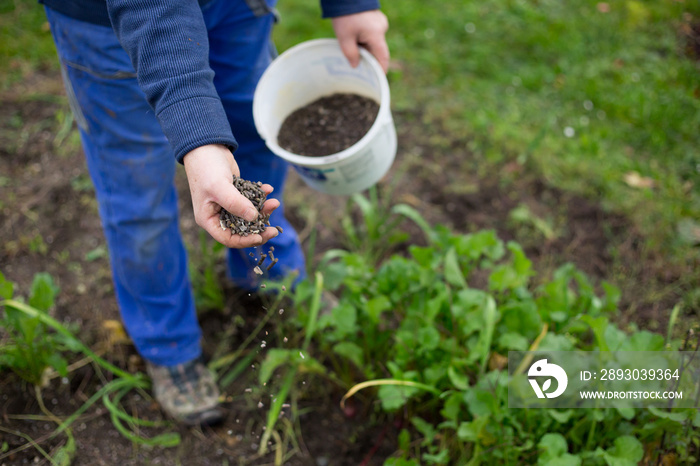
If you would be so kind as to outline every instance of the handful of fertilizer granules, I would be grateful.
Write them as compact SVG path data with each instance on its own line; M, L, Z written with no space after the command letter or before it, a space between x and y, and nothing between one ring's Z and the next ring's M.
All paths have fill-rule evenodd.
M262 234L266 227L270 225L269 220L270 214L262 214L263 205L267 196L262 189L262 182L259 181L255 183L250 181L244 180L234 175L233 180L234 187L242 194L251 201L258 211L259 215L257 219L251 222L230 213L226 210L222 208L220 212L220 224L223 230L229 229L234 234L246 237L252 234ZM277 228L281 234L281 228Z

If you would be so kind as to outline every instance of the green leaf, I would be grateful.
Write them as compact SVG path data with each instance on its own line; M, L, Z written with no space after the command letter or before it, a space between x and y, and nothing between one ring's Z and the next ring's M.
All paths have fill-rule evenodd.
M48 355L45 361L49 365L57 371L60 375L64 377L68 374L67 367L68 365L66 360L57 352Z
M552 333L548 333L542 340L539 347L539 351L570 351L574 349L574 345L570 339L563 335L557 335Z
M454 298L456 298L450 307L451 312L454 317L458 319L464 319L470 317L470 311L481 308L484 304L488 295L488 294L481 290L468 288L459 291Z
M502 291L510 289L515 289L526 286L532 273L531 268L531 261L525 255L520 245L514 242L508 242L508 248L511 252L512 260L510 264L503 264L495 267L489 279L489 288L493 290Z
M490 351L497 318L497 313L495 300L490 296L488 296L483 311L484 327L479 335L479 339L475 348L474 348L476 356L480 358L480 373L483 374L486 369L486 364Z
M538 459L538 464L543 464L550 460L560 457L568 452L568 446L566 440L562 434L558 433L548 433L543 435L538 444L538 448L541 452Z
M556 433L546 433L540 440L538 444L538 448L543 451L543 456L547 458L555 458L560 456L568 451L568 448L566 440L562 434Z
M440 333L435 327L429 326L428 327L424 327L418 330L417 335L417 342L419 346L419 350L424 351L430 351L434 350L438 347L440 340Z
M342 302L332 310L329 319L330 323L336 330L336 334L341 338L347 335L353 334L356 332L357 324L357 311L355 307L349 303L345 302Z
M433 425L419 417L411 417L411 422L418 431L423 435L424 439L423 445L426 445L432 442L436 435L436 431Z
M480 389L472 389L464 392L464 400L468 407L471 414L476 417L483 417L495 414L498 410L498 403L492 392Z
M333 348L333 351L338 354L352 361L357 367L362 368L364 367L363 354L363 350L356 344L352 342L347 341L336 344Z
M459 390L468 390L469 386L468 378L467 377L462 370L457 368L453 365L450 365L447 371L448 376L453 386Z
M387 385L382 385L378 391L378 396L380 399L383 409L388 412L392 412L406 404L410 397L419 392L419 389L411 386Z
M459 288L467 288L467 283L461 270L459 265L455 248L454 247L449 249L445 257L444 264L444 268L445 278L448 283Z
M316 359L311 356L307 353L305 355L303 351L293 352L290 357L290 361L292 361L297 367L299 372L302 373L307 372L305 373L325 374L327 371L326 367L322 364ZM304 355L302 358L302 353Z
M445 302L445 295L441 294L429 300L425 306L423 314L426 324L431 324L435 319L439 313L442 307Z
M436 454L424 453L421 458L428 464L447 464L449 459L449 450L445 448L440 451L440 452Z
M499 337L498 342L499 346L503 348L508 350L519 351L526 351L529 346L529 342L527 338L520 334L515 332L508 332L503 334Z
M383 295L379 295L369 300L366 305L367 312L371 320L375 324L379 322L379 318L382 312L391 309L392 305L390 301L387 297Z
M400 431L398 438L398 444L399 450L402 450L405 454L409 453L410 446L411 436L410 432L405 428Z
M41 311L47 312L53 305L55 298L59 290L58 288L54 283L53 278L47 273L37 273L34 277L30 292L29 305Z
M522 248L518 243L511 241L507 243L507 247L510 251L513 257L513 262L514 268L519 277L526 280L532 273L531 270L532 262L526 257Z
M438 257L434 248L430 247L422 247L414 245L410 245L409 248L409 253L421 267L425 268L429 268L433 266L433 261Z
M476 233L460 237L457 243L457 253L462 257L467 257L474 261L478 259L482 256L485 256L493 261L496 261L502 258L504 254L503 242L497 236L494 230L484 230Z
M334 291L338 289L342 284L348 273L347 267L343 263L339 262L333 262L325 266L323 270L325 282L326 289L330 291Z
M265 359L260 366L259 378L259 382L261 385L267 383L271 377L275 369L284 364L290 360L290 349L271 348L267 353Z
M617 305L621 297L621 293L620 289L616 286L603 280L602 285L605 294L601 308L602 311L607 312L611 312L617 310Z
M604 340L608 346L610 351L619 351L623 345L628 339L627 335L613 324L609 324L605 329L604 334Z
M636 410L632 407L626 406L616 406L617 411L624 419L628 420L632 420L634 418Z
M542 327L542 321L536 305L534 301L528 299L520 302L511 302L503 306L499 310L502 315L499 328L501 333L506 333L511 332L523 335L528 341L527 345L529 346L530 342L535 339L540 332Z
M0 299L6 299L8 300L13 298L14 285L12 281L6 280L4 275L0 271Z
M567 453L559 457L548 460L544 462L538 462L538 465L549 466L580 466L582 462L581 457Z
M608 326L608 319L605 317L599 317L595 318L589 315L584 315L580 317L580 320L590 326L595 336L600 351L609 351L609 347L606 341L605 337L605 333Z
M644 449L640 441L632 436L626 435L615 438L614 445L603 454L603 457L609 466L636 466L642 459L644 455Z
M420 466L420 463L413 459L397 458L392 457L387 459L383 464L383 466Z
M85 261L90 262L103 258L108 257L108 252L104 245L100 245L85 254Z
M463 404L462 397L460 392L452 392L449 396L445 402L443 408L440 412L445 419L452 421L456 421L458 418Z
M683 423L688 417L688 413L684 411L665 411L656 407L652 406L648 408L651 413L662 419L667 419L679 423Z
M561 424L568 422L574 414L574 409L569 409L564 411L560 411L553 409L548 409L547 411L550 416L556 421Z
M662 335L645 331L638 331L629 336L619 349L621 351L663 351L665 342Z
M76 453L76 446L74 438L72 434L69 434L67 443L56 451L52 458L55 466L69 466L71 465Z
M423 377L426 384L434 386L439 386L438 382L447 374L447 367L441 364L439 365L433 365L426 367L423 371Z
M479 417L470 422L464 422L460 423L457 433L459 439L463 441L477 443L481 434L489 419L488 417Z
M517 275L510 264L503 264L494 268L494 269L489 278L489 289L496 291L504 291L513 288L513 284L517 283Z
M436 238L436 234L433 228L417 210L405 204L401 204L394 206L391 210L391 212L404 216L411 220L419 226L425 235L429 243L432 243Z
M38 335L42 333L43 327L40 326L41 322L38 316L30 316L10 306L6 306L5 312L9 326L17 332L16 338L24 344L33 346ZM41 312L35 308L31 308L37 312Z

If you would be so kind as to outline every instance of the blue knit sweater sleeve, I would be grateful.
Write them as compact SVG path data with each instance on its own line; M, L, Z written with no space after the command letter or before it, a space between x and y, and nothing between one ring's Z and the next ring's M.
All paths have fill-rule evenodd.
M182 163L184 156L193 149L208 144L223 144L234 150L238 147L224 110L213 83L214 74L209 65L209 47L206 27L198 0L107 0L107 8L112 26L121 44L129 55L137 74L138 81L157 117L178 161ZM378 0L320 0L324 17L333 17L379 8Z
M214 74L209 65L208 56L209 47L206 26L197 0L107 0L107 6L112 25L122 45L129 55L136 71L138 81L157 117L165 134L169 141L179 162L193 149L208 144L223 144L234 150L238 147L224 110L213 83Z
M351 14L380 8L379 0L321 0L321 6L324 19Z

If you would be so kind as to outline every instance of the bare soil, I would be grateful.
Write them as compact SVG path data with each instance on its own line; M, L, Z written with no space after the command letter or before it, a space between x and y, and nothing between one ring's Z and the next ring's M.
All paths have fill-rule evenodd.
M683 281L684 270L645 248L643 239L622 214L608 212L595 202L553 188L526 167L513 162L484 173L482 161L466 149L468 141L455 138L440 128L431 128L428 138L419 112L394 114L399 134L399 151L395 165L380 186L380 197L414 206L431 222L445 224L462 233L493 227L502 238L519 240L543 278L565 262L572 262L590 275L598 286L605 279L622 288L619 321L664 332L667 315L689 285ZM52 85L33 95L32 88L0 95L0 270L26 294L35 272L50 272L61 289L53 315L61 321L79 326L80 339L118 365L132 371L144 369L130 345L111 342L103 321L119 319L104 240L85 164L73 134L58 139L68 107L59 86ZM227 420L219 427L204 429L173 428L184 438L180 447L168 449L134 445L115 430L105 409L97 403L73 425L78 450L75 465L210 464L274 464L274 453L258 458L257 448L273 388L257 388L257 372L253 366L225 388ZM377 414L370 394L358 398L355 417L347 417L337 406L343 391L312 378L300 381L297 419L286 408L284 416L288 425L301 427L294 441L283 439L288 455L285 465L380 465L395 449L397 435L404 420ZM32 447L6 455L27 442L21 431L49 452L66 442L66 437L46 438L55 426L51 421L23 418L26 414L42 415L32 390L11 374L0 376L0 445L7 441L7 452L0 452L0 465L49 463ZM332 247L342 246L340 220L345 211L346 198L317 195L292 172L285 198L289 217L306 243L315 230L315 258ZM267 301L265 297L250 296L227 285L224 310L201 314L206 354L236 349L262 318ZM42 394L48 408L59 416L68 416L109 379L87 364L71 372L67 379L55 378ZM180 169L177 182L180 195L182 229L189 244L196 245L199 230L194 223L186 181ZM131 414L158 420L162 415L148 395L131 392L123 402ZM522 205L549 227L514 220L512 211ZM285 317L276 314L261 333L272 336L268 341L283 345L276 323ZM419 230L407 223L412 242L423 242ZM38 81L54 83L61 78L49 74ZM250 346L265 354L259 340Z

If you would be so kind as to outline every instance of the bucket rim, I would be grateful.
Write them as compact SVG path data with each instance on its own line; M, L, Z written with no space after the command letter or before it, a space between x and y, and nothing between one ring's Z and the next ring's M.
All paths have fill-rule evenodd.
M278 156L291 163L300 166L322 168L328 165L334 165L360 152L370 143L385 124L391 123L390 96L390 91L387 78L381 66L374 56L367 50L360 46L360 59L366 61L379 81L380 95L379 109L374 122L365 135L353 145L341 151L323 156L317 157L300 155L287 151L276 143L276 138L267 137L258 130L260 135L270 150ZM296 45L285 51L276 58L264 72L255 91L254 101L271 69L296 54L309 48L331 46L343 55L338 40L330 38L323 38L306 41ZM254 120L258 120L259 116L253 105Z

